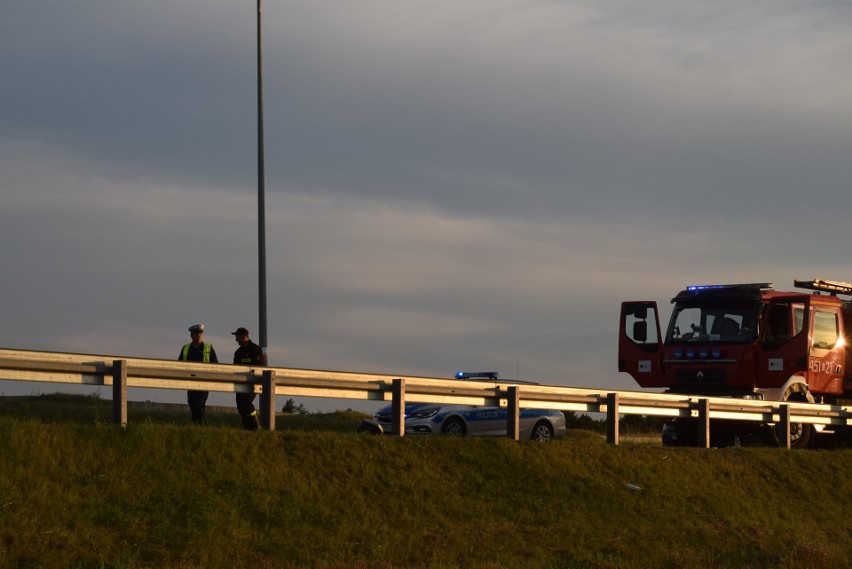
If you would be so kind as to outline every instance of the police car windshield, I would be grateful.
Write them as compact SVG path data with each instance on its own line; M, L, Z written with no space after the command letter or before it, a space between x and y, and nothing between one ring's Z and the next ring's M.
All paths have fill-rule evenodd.
M667 333L667 343L694 343L701 342L750 343L756 338L756 315L757 305L750 303L700 304L679 303L675 305Z

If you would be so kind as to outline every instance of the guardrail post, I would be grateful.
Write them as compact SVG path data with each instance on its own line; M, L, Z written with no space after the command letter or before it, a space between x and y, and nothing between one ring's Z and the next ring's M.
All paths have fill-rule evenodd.
M780 429L783 434L779 441L779 446L789 449L791 448L791 414L789 405L781 403L779 411L780 420L779 423Z
M262 391L260 397L260 420L262 429L270 431L275 431L276 413L275 404L275 385L276 383L274 370L264 370L262 377Z
M113 423L122 426L126 426L127 422L127 376L128 364L127 360L113 360Z
M519 438L519 424L520 402L520 388L517 386L510 386L508 389L507 404L507 437L517 441Z
M619 442L619 393L608 393L606 398L607 404L607 443L618 446Z
M392 424L391 435L401 437L404 435L405 403L405 379L398 378L393 380L392 387Z
M707 398L698 400L698 440L697 442L699 447L710 448L711 443L710 420L710 402Z

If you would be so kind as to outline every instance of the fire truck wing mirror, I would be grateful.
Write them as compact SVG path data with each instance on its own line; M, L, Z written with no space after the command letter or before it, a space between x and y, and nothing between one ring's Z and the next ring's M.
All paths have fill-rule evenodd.
M638 319L643 320L647 318L647 305L638 305L633 308L633 316Z
M641 343L645 343L647 340L647 322L643 320L634 322L632 339L636 342Z

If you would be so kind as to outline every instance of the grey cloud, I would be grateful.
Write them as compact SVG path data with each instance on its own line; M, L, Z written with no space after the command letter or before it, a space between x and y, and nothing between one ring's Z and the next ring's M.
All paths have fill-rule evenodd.
M638 15L640 22L608 20L589 31L581 27L553 30L552 53L544 64L531 63L539 53L520 41L507 41L502 50L442 55L440 41L428 45L431 58L425 58L421 32L409 46L404 35L356 36L371 47L347 51L346 35L331 42L340 52L322 52L315 67L301 70L285 89L296 96L291 118L301 138L275 138L277 166L299 185L317 190L350 191L384 197L409 195L452 211L479 212L502 216L570 209L586 215L604 194L610 208L625 202L627 209L677 209L677 203L719 209L703 197L731 191L742 194L768 184L789 194L829 164L843 168L838 156L844 146L833 139L826 155L824 134L800 135L823 127L828 117L805 97L812 90L789 75L788 59L774 55L779 47L797 51L799 70L814 81L847 81L835 76L823 77L809 65L828 55L829 65L840 60L843 50L820 34L816 47L785 46L790 33L812 32L813 18L802 23L764 4L730 29L730 14L692 7L692 12L712 12L710 20L691 14L684 29L666 21L659 11L652 17ZM394 59L408 48L417 53L408 69ZM477 28L471 36L486 43L495 37ZM843 46L840 26L824 24ZM300 88L319 90L319 97L299 96ZM507 49L515 50L513 60L502 56ZM310 55L311 42L299 44ZM587 41L572 40L572 30ZM755 77L752 70L763 69L763 76ZM687 216L695 207L680 207ZM426 59L426 71L417 66Z

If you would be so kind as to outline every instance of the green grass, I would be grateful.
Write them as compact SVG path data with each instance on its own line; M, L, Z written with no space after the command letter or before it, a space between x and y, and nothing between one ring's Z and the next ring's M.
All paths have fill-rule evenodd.
M109 425L111 402L84 397L54 396L0 404L0 567L199 567L424 568L579 567L625 568L782 567L844 568L852 565L852 451L789 451L781 449L672 449L646 444L606 445L598 433L572 430L566 439L545 444L504 440L372 437L354 432L364 416L354 412L279 417L276 433L241 431L236 413L213 415L205 428L189 424L187 413L155 413L131 418L126 429Z

